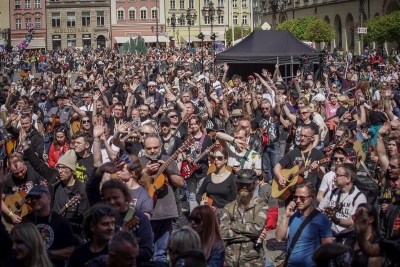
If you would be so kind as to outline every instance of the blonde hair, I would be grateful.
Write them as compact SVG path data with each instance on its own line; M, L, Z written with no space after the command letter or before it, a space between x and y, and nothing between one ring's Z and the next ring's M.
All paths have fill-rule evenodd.
M181 253L187 250L196 249L201 249L201 241L199 236L198 233L188 226L185 226L173 232L170 236L168 240L168 247L170 247L174 250L180 253Z
M29 247L30 251L27 261L29 266L34 267L51 267L53 266L47 255L46 246L45 248L45 243L39 231L35 225L31 223L25 223L16 225L10 232L12 238L14 242L17 240L22 242Z
M348 96L344 95L339 95L337 98L338 102L341 102L346 105L349 103L349 99Z

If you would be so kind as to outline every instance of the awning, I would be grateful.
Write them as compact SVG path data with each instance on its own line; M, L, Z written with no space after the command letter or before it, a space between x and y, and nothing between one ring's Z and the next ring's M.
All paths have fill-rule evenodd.
M201 40L196 36L190 36L190 41L191 43L196 42L201 42ZM181 39L181 43L182 41L185 42L189 42L189 37L187 36L179 36ZM205 42L212 42L212 39L211 41L210 36L205 36L204 40L202 41ZM221 40L219 41L224 41L217 38L219 37L217 35L216 41Z
M32 39L27 49L33 49L44 48L46 47L45 40L44 38L36 38ZM23 39L12 39L11 41L11 45L14 47L17 47Z
M125 37L125 36L123 37L114 37L115 42L119 44L123 44L130 41L131 38L133 39L133 40L137 38L137 36L133 37Z
M144 39L146 44L147 43L156 43L157 41L157 37L155 36L142 36ZM159 35L158 37L158 41L161 43L168 43L171 41L168 38L162 35Z

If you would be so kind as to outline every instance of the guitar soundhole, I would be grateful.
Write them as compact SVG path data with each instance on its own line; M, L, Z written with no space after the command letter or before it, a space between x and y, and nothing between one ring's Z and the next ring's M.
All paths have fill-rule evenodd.
M21 205L17 202L15 203L15 207L18 211L19 210L21 209Z
M288 183L290 183L293 179L294 178L292 174L290 174L288 178Z

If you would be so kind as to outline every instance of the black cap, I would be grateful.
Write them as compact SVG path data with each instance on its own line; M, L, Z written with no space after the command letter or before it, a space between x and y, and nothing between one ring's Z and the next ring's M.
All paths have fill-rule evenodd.
M160 124L165 123L167 123L169 126L171 124L170 119L166 116L165 116L161 118L160 123Z
M299 98L300 97L299 93L295 90L291 90L290 95L292 98Z
M235 182L242 183L252 183L258 180L257 177L257 175L254 170L250 169L241 169L237 174L235 178Z
M35 186L31 189L26 197L27 198L29 198L33 196L39 196L43 193L45 193L49 195L50 195L50 193L47 187L42 185L37 185Z

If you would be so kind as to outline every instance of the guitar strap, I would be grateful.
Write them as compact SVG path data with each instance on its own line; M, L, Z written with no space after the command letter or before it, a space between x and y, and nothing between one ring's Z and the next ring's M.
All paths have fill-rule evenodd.
M246 162L251 151L251 149L247 150L243 158L241 159L240 164L241 169L245 168L244 167L245 162Z
M292 242L291 240L290 246L287 251L285 264L284 265L283 267L286 267L288 262L288 260L303 230L308 223L315 217L320 213L317 209L314 209L307 217L302 223L296 232L294 236Z
M173 136L171 136L169 141L168 148L166 151L166 152L168 156L172 155L173 151L172 151L174 147L175 141L175 137Z
M198 149L197 147L198 151L202 152L201 151L202 145L204 141L206 134L203 133L201 137L200 141L198 145Z
M131 206L130 206L124 218L124 224L128 222L133 216L135 212L135 208Z

